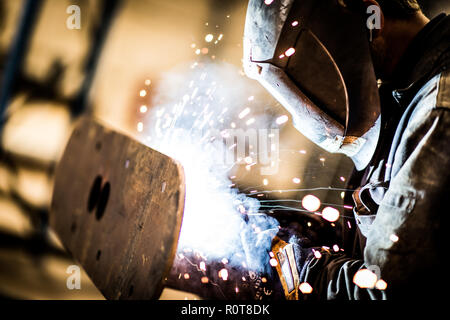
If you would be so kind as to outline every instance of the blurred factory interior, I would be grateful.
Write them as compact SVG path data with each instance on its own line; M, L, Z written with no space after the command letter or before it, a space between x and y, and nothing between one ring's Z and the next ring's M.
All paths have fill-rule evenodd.
M137 124L144 120L146 109L142 110L141 105L148 104L162 74L177 67L197 61L226 62L240 71L242 54L242 36L246 6L246 0L171 0L0 0L0 109L3 114L0 125L0 297L18 299L104 299L85 273L82 277L81 290L68 290L66 286L67 267L75 263L64 250L57 237L47 226L52 193L55 166L63 151L75 119L84 114L92 115L140 140L144 140L145 136ZM289 122L282 127L280 134L280 150L296 150L296 152L280 152L280 173L272 178L268 189L290 189L301 183L301 187L330 186L344 188L352 167L351 162L340 156L326 154L297 133ZM255 170L249 171L238 170L238 188L243 189L261 185L263 178ZM271 97L259 90L261 104L253 108L262 113L269 109L282 116L283 110ZM66 11L72 4L81 8L81 24L79 29L68 29L67 20L71 13ZM190 293L166 289L161 298L173 299L200 298ZM323 202L340 203L341 193L319 193ZM437 0L422 4L429 15L436 15ZM205 41L206 34L222 35L220 43ZM244 80L251 89L257 85L250 80ZM244 78L242 72L236 72L236 77ZM302 193L290 197L301 199ZM140 94L143 89L148 95Z

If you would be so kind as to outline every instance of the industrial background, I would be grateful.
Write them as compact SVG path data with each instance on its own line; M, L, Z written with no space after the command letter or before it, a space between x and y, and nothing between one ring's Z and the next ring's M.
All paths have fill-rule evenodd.
M0 0L0 109L3 115L0 126L0 297L17 299L104 299L86 274L82 274L81 290L67 290L67 266L76 264L64 250L57 237L47 226L53 187L54 169L64 149L75 119L81 115L90 114L142 141L146 139L140 126L151 103L151 98L163 73L181 65L201 61L210 63L225 62L241 70L242 36L247 2L243 0L171 0L78 0ZM344 188L352 166L348 160L340 156L326 154L302 137L288 122L280 130L280 150L290 150L280 153L280 173L271 178L271 184L258 190L293 189L300 183L303 188L328 187ZM256 170L249 171L242 168L236 172L238 189L245 190L260 185L263 178ZM161 299L193 299L215 297L205 292L200 296L189 293L189 283L174 289L165 288ZM260 93L256 100L264 102L254 106L255 113L271 110L276 114L283 115L283 109L265 93ZM70 4L81 7L81 29L69 29L66 25L69 14L65 11ZM431 1L422 3L424 10L432 18L445 3L449 7L448 1ZM318 195L325 202L340 203L341 193L321 191ZM221 35L220 43L207 41L206 34ZM249 93L256 85L236 71L236 77L248 82ZM303 193L289 195L294 199L302 199ZM268 200L278 199L275 192Z

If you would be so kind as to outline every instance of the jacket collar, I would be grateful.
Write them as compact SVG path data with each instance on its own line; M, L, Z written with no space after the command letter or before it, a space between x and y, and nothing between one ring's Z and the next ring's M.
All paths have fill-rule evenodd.
M448 67L450 60L449 52L450 48L450 17L443 13L432 20L420 31L409 46L394 72L393 79L389 84L395 100L401 107L405 108L411 101L417 92L427 81L437 74L443 71Z

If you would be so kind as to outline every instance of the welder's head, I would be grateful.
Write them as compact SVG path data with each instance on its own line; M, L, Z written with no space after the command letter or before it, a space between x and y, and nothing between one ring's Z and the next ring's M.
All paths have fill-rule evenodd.
M291 113L294 126L309 139L328 151L343 153L351 157L358 153L366 142L368 133L378 135L380 127L376 124L380 113L378 89L371 53L371 34L376 27L379 12L372 7L372 20L369 21L368 5L366 0L249 0L244 36L244 70L248 76L257 80ZM372 142L364 151L369 161L377 144ZM413 0L383 0L387 2L416 2Z
M397 62L395 57L390 52L393 48L392 42L397 46L401 47L407 45L408 41L407 37L400 37L394 38L399 29L404 29L408 30L410 34L414 34L416 28L421 29L423 22L428 20L423 14L417 0L347 0L350 4L363 1L367 7L374 5L379 6L380 10L379 26L372 31L370 44L371 54L373 61L375 72L378 79L386 80L390 80L395 66ZM389 41L388 37L392 37L391 41Z

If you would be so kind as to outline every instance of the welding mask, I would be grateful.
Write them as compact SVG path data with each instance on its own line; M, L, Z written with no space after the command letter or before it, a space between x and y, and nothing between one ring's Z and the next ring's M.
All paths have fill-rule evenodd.
M352 157L358 153L364 145L365 166L372 157L374 152L379 134L379 122L380 106L377 83L370 53L369 33L363 11L348 7L344 0L249 0L244 36L244 70L249 77L257 80L282 104L291 115L295 128L312 141L327 151L334 153L342 153ZM366 143L369 135L371 136L370 143Z

